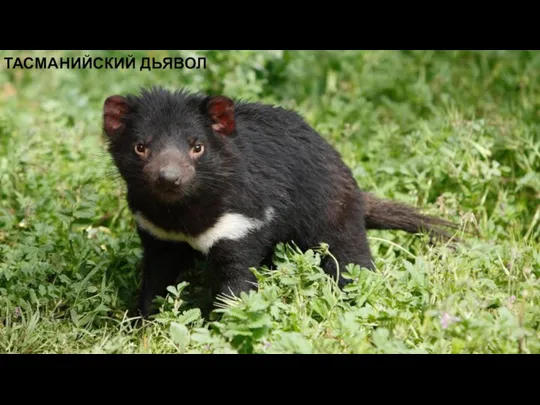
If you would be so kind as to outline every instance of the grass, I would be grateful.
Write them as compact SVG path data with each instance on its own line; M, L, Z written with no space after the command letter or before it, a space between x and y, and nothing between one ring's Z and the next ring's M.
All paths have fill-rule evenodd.
M166 52L135 52L137 69L7 69L4 56L103 56L101 52L4 52L0 53L0 352L9 353L540 353L540 326L540 207L540 52L528 51L367 51L169 52L173 56L206 56L207 70L138 70L142 56L164 57ZM430 247L423 236L384 231L369 234L378 271L369 274L351 266L341 270L354 280L345 291L339 291L318 267L321 256L330 253L323 247L302 253L289 244L276 247L276 272L253 268L261 284L260 292L244 296L239 303L228 302L207 320L190 297L203 295L192 279L171 287L157 318L143 326L134 326L125 315L138 288L137 266L142 254L124 198L124 184L112 174L115 169L106 153L101 131L101 106L107 95L132 91L153 84L215 92L274 103L296 109L340 151L362 187L382 196L403 201L477 229L481 238L468 238L455 252L443 245ZM126 56L119 52L105 52L110 56Z

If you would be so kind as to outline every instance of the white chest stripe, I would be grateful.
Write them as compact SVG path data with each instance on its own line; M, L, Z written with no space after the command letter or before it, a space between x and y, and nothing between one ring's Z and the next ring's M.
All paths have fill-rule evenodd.
M213 226L198 236L192 237L179 232L165 230L157 226L148 220L142 213L138 212L134 214L135 219L141 228L145 230L161 240L181 242L186 242L195 249L206 255L213 245L220 239L238 240L247 235L250 231L258 229L267 223L271 221L274 215L274 209L270 207L265 211L265 220L250 218L238 213L227 213L221 216Z

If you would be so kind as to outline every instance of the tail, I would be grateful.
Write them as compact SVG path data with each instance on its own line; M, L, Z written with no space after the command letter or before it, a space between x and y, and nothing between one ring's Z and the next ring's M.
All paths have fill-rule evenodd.
M401 230L410 233L427 233L433 238L440 240L451 240L457 241L459 240L444 228L459 229L458 225L446 220L432 216L422 214L414 207L401 203L395 201L380 199L369 193L363 191L364 200L365 218L366 228L369 230Z

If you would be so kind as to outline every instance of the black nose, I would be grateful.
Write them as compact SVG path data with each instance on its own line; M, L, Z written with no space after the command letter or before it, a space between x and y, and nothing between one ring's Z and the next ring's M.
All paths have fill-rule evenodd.
M160 169L158 178L160 183L165 186L172 187L176 186L180 184L180 180L181 172L179 168L175 166L168 165Z

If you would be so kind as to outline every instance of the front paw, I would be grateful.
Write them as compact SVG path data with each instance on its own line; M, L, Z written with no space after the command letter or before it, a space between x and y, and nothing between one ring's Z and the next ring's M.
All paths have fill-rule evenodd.
M145 322L149 319L152 314L149 310L142 308L138 305L135 305L128 309L127 315L130 320L132 327L137 328L144 326Z
M258 291L258 284L254 278L246 279L242 279L233 279L227 280L221 283L218 288L216 295L225 297L230 298L240 298L241 292L249 293L249 291Z
M153 297L142 295L139 299L137 306L135 310L137 316L143 319L147 319L154 315L156 315L159 311Z

